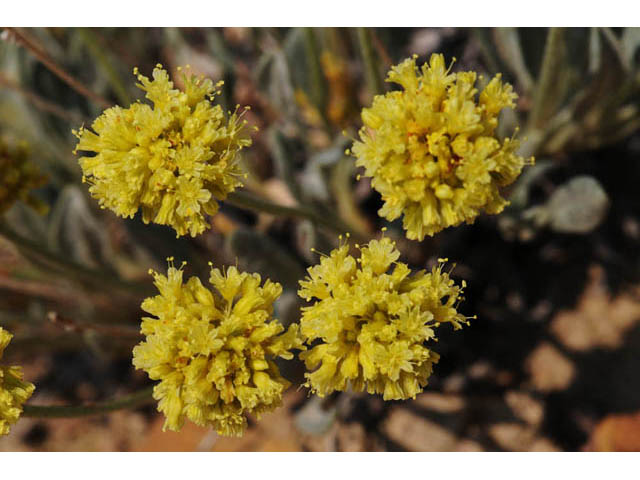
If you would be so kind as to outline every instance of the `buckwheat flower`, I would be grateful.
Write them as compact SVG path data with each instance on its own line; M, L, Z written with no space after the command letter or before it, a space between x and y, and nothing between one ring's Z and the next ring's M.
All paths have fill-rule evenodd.
M447 323L458 329L469 320L456 310L465 284L458 287L443 269L442 261L428 273L422 269L412 274L407 264L397 261L400 255L391 239L383 238L360 248L360 255L357 259L349 255L349 245L342 245L320 260L320 264L309 268L307 278L301 282L298 294L312 304L302 308L301 333L310 349L300 355L310 373L306 374L307 386L320 396L347 389L382 394L385 400L414 398L425 386L439 356L425 344L429 341L436 341L435 330L442 324Z
M176 89L167 72L159 64L153 71L152 80L134 71L139 81L137 86L146 92L146 97L153 105L137 102L125 109L119 106L107 109L92 124L92 131L82 128L74 133L79 140L75 151L95 152L95 156L83 156L79 161L86 182L90 184L89 191L102 207L110 209L122 217L132 217L141 209L143 221L172 226L180 237L188 233L194 237L210 227L204 215L214 215L219 208L218 203L241 184L241 172L238 165L238 151L252 143L247 134L246 122L234 111L227 120L221 106L211 103L221 83L214 85L211 80L182 73L184 91Z
M154 388L153 397L159 401L158 408L166 417L163 429L179 431L186 418L201 426L210 426L222 435L241 435L247 426L246 414L260 415L273 410L281 404L281 396L290 383L282 377L274 360L277 356L288 360L294 357L290 350L302 347L297 325L293 325L287 330L276 320L272 319L274 301L280 296L282 289L280 284L266 280L262 286L259 274L240 273L234 266L225 271L212 268L209 281L214 289L206 288L196 276L183 283L183 271L170 264L167 276L152 271L159 294L142 302L142 309L153 316L142 319L141 331L147 338L133 349L133 363L137 369L144 369L152 380L161 380Z
M372 178L372 185L381 195L384 203L378 214L392 221L402 216L407 238L421 240L451 226L472 222L482 212L493 214L500 213L508 203L501 195L500 188L512 184L528 161L516 154L519 144L514 138L498 139L495 133L500 111L506 107L513 108L517 96L508 83L503 83L498 73L478 95L476 72L453 73L445 65L443 54L432 54L429 63L417 69L415 56L393 67L386 80L400 85L403 89L376 96L371 107L362 110L363 126L352 148L358 166L364 167L365 175Z
M4 214L17 201L22 201L41 213L45 213L47 209L46 205L32 195L32 190L43 186L46 182L46 178L29 159L29 149L26 143L20 143L13 149L0 138L0 215Z
M33 384L24 381L23 376L22 368L18 366L0 366L0 435L5 435L9 434L10 426L16 423L23 411L22 406L31 396L36 388ZM0 326L0 361L6 348L13 336Z

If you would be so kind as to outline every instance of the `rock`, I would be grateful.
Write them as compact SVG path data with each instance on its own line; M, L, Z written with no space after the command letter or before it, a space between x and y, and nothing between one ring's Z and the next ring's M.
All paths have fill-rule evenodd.
M436 423L416 415L404 409L397 408L392 411L387 419L384 423L383 430L388 436L393 441L410 451L454 451L458 441L457 436Z
M514 413L516 417L530 425L536 427L540 425L544 416L544 404L525 393L516 391L508 391L505 396L505 401Z
M608 196L598 181L592 177L583 175L575 177L555 190L545 207L547 213L550 228L557 232L583 234L591 231L598 227L605 217L609 204Z
M492 425L489 429L489 434L494 441L502 448L509 451L558 451L558 448L550 440L538 436L535 428L517 423L501 423Z
M640 412L631 414L611 415L604 418L595 428L587 445L586 450L597 451L631 451L635 452L640 451Z
M426 409L443 413L453 413L461 411L465 406L464 400L461 396L453 394L443 394L432 392L424 392L416 397L414 404L418 406Z
M540 344L530 355L526 361L525 367L531 376L531 380L535 388L542 392L548 392L562 390L566 389L572 381L575 375L575 367L573 363L555 347L549 343L545 343Z
M370 451L369 443L367 438L367 434L363 426L359 423L351 423L347 424L341 424L337 431L337 438L339 449L340 451L349 452L361 452Z
M606 287L604 270L599 265L593 265L589 271L589 282L575 309L558 313L551 323L551 330L554 334L566 347L576 351L585 351L595 348L615 348L622 345L625 333L640 321L640 303L637 292L624 292L613 298Z

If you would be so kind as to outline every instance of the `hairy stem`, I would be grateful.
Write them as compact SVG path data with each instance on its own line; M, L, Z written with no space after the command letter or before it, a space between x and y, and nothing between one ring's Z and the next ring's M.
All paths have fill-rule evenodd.
M630 71L632 67L629 63L625 54L624 47L622 43L616 36L611 28L607 27L599 27L599 29L603 34L608 43L615 53L621 65L625 71L625 73Z
M31 39L29 35L24 32L20 29L12 27L6 27L16 41L21 45L28 50L48 69L78 93L97 103L104 108L112 107L112 103L101 96L91 91L87 88L79 81L69 74L63 68L56 64L54 60Z
M351 181L355 167L354 163L351 158L345 156L334 165L331 175L331 185L336 201L337 207L341 217L349 224L353 225L355 234L359 233L364 236L371 230L370 226L359 210L353 195L353 190Z
M235 191L229 195L226 201L230 204L238 207L271 214L276 215L300 218L305 218L318 225L323 226L339 234L352 233L356 240L364 242L369 241L352 228L332 216L321 215L312 208L307 206L297 206L293 207L285 206L273 203L268 200L244 191Z
M326 93L325 81L323 76L319 52L316 38L313 29L309 27L304 27L305 50L309 68L311 88L312 101L314 105L318 110L324 117Z
M81 115L67 110L56 104L47 100L35 93L22 87L1 73L0 74L0 85L10 89L22 95L37 108L45 112L52 114L65 121L72 124L82 123L83 119Z
M154 387L150 387L122 397L110 400L106 402L95 404L61 406L45 405L32 405L26 404L23 408L23 416L35 418L68 418L101 415L114 411L124 409L130 409L145 405L153 402L152 392Z
M76 280L85 285L88 283L92 285L110 286L127 293L135 295L140 294L148 294L152 286L139 283L135 283L126 281L109 272L97 271L71 261L62 258L42 245L24 237L14 231L5 223L0 221L0 234L12 242L19 251L28 259L33 261L39 265L64 273L69 279Z
M525 62L521 44L517 29L512 27L506 28L496 28L493 33L496 39L496 44L498 52L504 61L509 67L515 75L524 93L527 94L531 91L534 85L534 81L527 67Z
M383 91L383 87L377 66L377 60L375 56L372 44L371 33L368 28L358 26L357 31L358 40L364 63L366 80L368 87L372 96L375 96Z
M87 49L95 59L106 75L120 103L125 106L131 104L131 99L123 82L118 72L109 57L100 46L92 28L79 28L78 32L84 43Z
M550 28L547 36L542 63L535 93L534 101L529 118L528 126L533 129L537 129L542 128L544 124L553 114L553 109L556 105L558 100L555 89L557 88L559 73L557 68L563 58L563 46L564 28Z

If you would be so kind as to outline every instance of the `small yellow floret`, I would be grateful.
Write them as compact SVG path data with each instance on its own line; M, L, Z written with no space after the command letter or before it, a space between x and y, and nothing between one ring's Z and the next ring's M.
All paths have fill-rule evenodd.
M158 65L153 71L152 80L134 71L139 81L137 86L146 92L146 97L154 106L137 102L126 109L116 106L108 109L92 123L93 132L83 128L73 133L80 139L76 150L95 152L96 156L80 158L79 162L93 195L103 208L109 208L121 217L133 217L140 208L143 221L172 226L180 237L188 233L194 237L210 227L204 216L216 214L219 202L241 185L237 154L241 149L251 144L245 121L234 111L226 121L221 105L212 105L216 87L211 80L181 73L184 84L184 92L175 88L166 71Z
M360 257L356 259L349 255L349 247L344 245L322 258L319 265L308 268L308 277L300 283L299 295L308 301L315 300L311 306L304 307L301 320L301 332L307 344L313 347L300 355L311 372L306 374L308 386L321 397L337 390L344 391L350 386L353 390L382 394L385 400L414 398L425 386L439 355L424 345L428 340L435 340L435 329L443 323L451 323L456 330L469 321L455 309L462 298L462 287L456 286L439 263L429 274L423 270L413 273L405 263L397 262L400 253L389 238L373 241L360 249Z
M142 309L155 317L143 318L141 331L147 338L133 349L133 362L137 369L144 369L153 380L161 380L154 388L154 398L159 401L158 408L166 417L163 429L180 430L186 418L201 426L211 426L223 435L241 435L247 427L246 414L260 415L273 410L281 404L282 393L290 384L280 374L274 358L292 359L291 349L303 348L297 325L293 325L286 331L280 323L272 318L273 303L283 291L280 284L267 280L262 286L259 274L242 273L232 266L225 272L212 268L210 278L213 290L206 288L196 276L183 283L183 271L170 265L167 276L154 272L155 284L161 294L145 300L142 304Z
M24 381L23 376L22 368L18 366L0 366L0 435L8 435L10 430L10 425L15 424L22 413L22 406L31 396L36 388L33 384ZM13 336L0 327L0 360L4 351Z
M29 150L26 143L19 143L16 148L11 148L0 138L0 215L4 214L17 201L22 201L41 213L46 213L48 206L32 195L31 191L42 186L46 183L46 178L29 159Z
M399 84L403 89L376 96L371 107L362 110L363 126L351 150L367 176L372 177L372 186L381 194L384 205L377 213L391 221L403 215L403 224L408 238L421 240L451 226L472 222L482 212L493 214L500 213L508 203L501 195L499 189L512 183L518 176L527 161L515 153L520 143L511 137L502 141L495 134L499 112L506 107L513 107L517 96L510 85L501 81L500 75L495 76L478 95L475 72L450 73L441 54L435 54L419 70L414 56L391 68L386 81Z

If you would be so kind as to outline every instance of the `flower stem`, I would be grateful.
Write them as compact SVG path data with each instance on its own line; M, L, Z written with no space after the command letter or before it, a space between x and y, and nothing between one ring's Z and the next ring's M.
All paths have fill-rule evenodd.
M557 104L558 99L555 90L557 88L559 74L558 69L563 59L564 35L564 28L550 28L547 36L542 63L534 96L534 101L528 121L528 130L535 129L541 129L545 123L553 114L553 109Z
M314 105L324 117L326 92L317 42L313 29L309 27L303 28L304 33L305 51L308 63L310 77L312 100Z
M60 406L46 405L32 405L26 404L23 408L23 416L35 418L68 418L101 415L114 411L124 409L130 409L151 403L153 399L152 395L153 387L149 387L125 396L102 403L95 404Z
M93 28L78 28L78 32L87 49L96 60L98 64L103 70L113 89L120 103L124 105L131 105L131 99L124 84L118 72L108 56L99 44Z
M68 111L59 105L49 101L35 93L22 87L1 73L0 74L0 86L8 88L22 95L37 108L45 112L52 114L65 121L72 124L79 124L83 122L88 123L82 116L72 111Z
M55 62L45 51L40 48L30 36L19 28L11 27L5 27L10 33L16 41L30 52L48 69L78 93L95 102L103 108L107 108L113 105L103 97L93 92L87 88L79 81L73 77Z
M498 53L514 74L524 93L528 95L534 85L534 80L526 65L522 49L522 45L520 39L517 29L512 27L495 28L493 32ZM500 70L493 70L494 73Z
M48 250L44 246L23 237L19 234L11 229L5 222L0 221L0 234L12 242L19 251L23 255L28 259L41 266L51 269L63 272L71 279L76 280L84 285L89 284L95 285L96 283L102 286L108 285L127 293L135 295L140 294L148 294L151 288L150 285L125 281L109 272L99 271L88 268L76 263L62 258Z
M383 87L377 66L377 61L373 49L370 29L362 27L356 28L359 44L365 67L365 74L368 87L372 96L375 96L383 91Z
M330 184L335 198L338 211L340 215L348 224L353 225L354 233L360 233L365 236L371 229L366 219L364 218L357 205L353 195L353 189L351 185L351 180L354 173L355 165L351 158L344 156L333 167L331 174Z
M246 209L277 215L308 219L312 222L318 225L323 226L339 234L351 233L356 240L363 242L369 241L365 237L344 223L340 220L328 215L321 215L312 208L307 206L301 206L289 207L273 203L265 199L244 191L235 191L229 195L226 201L234 206Z

